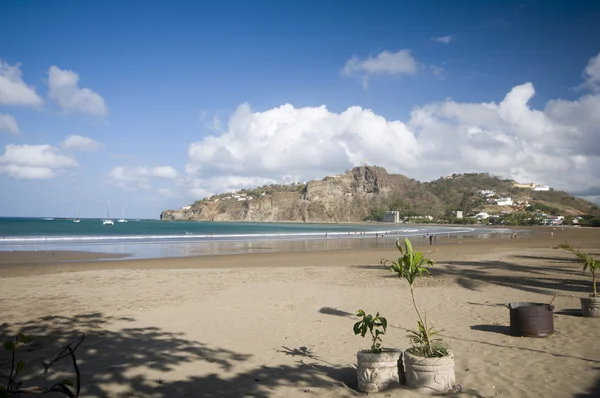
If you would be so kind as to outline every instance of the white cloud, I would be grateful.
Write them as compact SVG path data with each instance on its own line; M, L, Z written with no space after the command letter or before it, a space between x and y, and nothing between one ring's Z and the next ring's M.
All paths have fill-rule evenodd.
M151 171L151 174L155 177L162 178L173 179L177 177L178 173L173 167L169 166L156 166L158 167L154 167Z
M584 82L584 86L588 87L594 91L600 91L600 53L589 60L588 64L584 70L583 75Z
M287 179L308 180L334 174L366 162L383 166L389 171L424 180L434 179L446 174L477 171L493 173L525 182L542 183L574 193L583 192L592 187L600 187L600 106L600 93L586 95L574 101L558 100L549 101L543 109L533 109L528 105L536 90L530 82L511 88L504 98L496 102L464 103L448 100L414 108L406 122L386 119L370 110L353 106L340 113L331 112L325 106L296 108L288 104L262 112L252 111L247 103L239 106L222 133L209 136L190 144L186 169L188 186L197 196L259 185L270 180L282 182Z
M67 70L63 70L55 66L51 66L48 73L49 75L49 91L48 96L55 101L66 111L75 111L96 116L101 116L106 115L108 111L103 98L97 93L87 88L78 88L79 75L73 71Z
M90 138L79 135L71 135L64 140L61 144L62 147L66 149L71 149L90 152L94 152L102 148L102 144Z
M171 179L175 179L180 175L172 166L158 166L151 168L144 166L130 167L116 166L109 173L109 177L121 188L128 190L134 190L141 189L146 190L152 188L151 181L154 178Z
M433 40L439 43L446 44L448 44L455 39L453 35L446 35L448 36L444 36L433 38Z
M54 177L56 173L66 169L77 167L78 165L75 159L64 155L56 148L49 145L6 145L4 154L0 155L0 173L6 174L17 179L49 179Z
M43 101L37 94L33 86L28 86L22 79L22 73L20 69L20 64L11 65L5 62L0 59L0 105L11 105L34 106L41 105Z
M13 116L6 114L0 114L0 132L4 131L10 133L8 134L16 135L20 135L20 131L17 123Z
M396 52L383 51L376 56L363 59L354 57L347 61L341 72L343 76L352 77L357 77L362 79L363 87L368 87L368 80L370 76L377 75L412 75L416 73L418 68L418 63L409 50L404 49Z

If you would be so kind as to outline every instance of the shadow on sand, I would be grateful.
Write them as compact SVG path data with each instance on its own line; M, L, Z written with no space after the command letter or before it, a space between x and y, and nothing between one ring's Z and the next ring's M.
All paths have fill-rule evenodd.
M472 325L470 328L473 330L481 331L486 332L496 333L510 336L510 328L509 326L499 325Z
M356 370L351 367L332 364L320 358L305 347L293 348L282 347L281 354L301 357L294 365L282 364L271 367L251 364L251 355L211 346L184 338L182 334L166 332L154 327L142 328L122 328L117 331L109 331L104 328L114 322L121 324L135 321L130 318L113 318L97 312L69 317L43 317L26 323L9 325L5 323L0 325L0 335L3 341L9 340L18 332L31 336L34 342L19 349L19 359L27 362L26 372L33 377L32 383L46 382L39 379L39 359L52 357L62 344L75 339L84 331L86 336L85 341L77 351L78 364L82 374L82 397L206 397L270 397L275 387L286 386L302 391L314 388L341 388L352 396L355 392L346 390L356 388ZM203 364L203 368L212 370L196 376L176 376L178 367L186 363L193 364ZM52 370L64 377L66 372L73 374L68 361ZM0 371L8 373L9 359L4 351L0 357Z

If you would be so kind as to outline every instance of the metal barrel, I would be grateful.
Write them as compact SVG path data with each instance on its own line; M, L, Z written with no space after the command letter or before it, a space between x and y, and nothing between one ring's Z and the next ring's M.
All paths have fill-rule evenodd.
M510 317L510 334L514 336L535 337L546 337L552 335L554 331L553 315L554 305L543 303L519 302L509 303Z

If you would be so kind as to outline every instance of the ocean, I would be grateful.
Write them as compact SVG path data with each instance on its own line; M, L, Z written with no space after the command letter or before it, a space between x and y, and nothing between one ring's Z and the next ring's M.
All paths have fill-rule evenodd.
M193 256L197 255L338 249L362 247L366 248L375 247L388 240L393 243L399 237L422 236L428 234L444 236L478 236L510 232L505 230L456 226L439 226L404 224L330 224L294 223L232 223L181 221L176 222L153 220L130 220L121 224L115 220L114 225L103 225L102 219L83 219L77 224L71 219L37 218L8 218L0 218L0 251L71 250L124 254L131 258L156 258Z

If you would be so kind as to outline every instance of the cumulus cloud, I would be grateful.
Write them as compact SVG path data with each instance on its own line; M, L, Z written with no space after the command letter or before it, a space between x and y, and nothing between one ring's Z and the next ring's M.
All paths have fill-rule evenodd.
M597 92L600 91L600 53L589 60L588 64L584 70L583 75L584 82L583 85Z
M0 59L0 105L9 105L36 106L42 104L42 100L37 94L34 87L26 84L22 79L22 73L20 69L20 64L9 65L9 63L5 62Z
M67 70L63 70L55 66L51 66L48 73L49 77L48 85L49 89L48 96L55 101L66 111L70 111L79 112L96 116L102 116L107 115L108 111L103 98L97 93L87 88L79 88L78 84L79 80L79 75L73 71Z
M534 109L529 105L536 92L532 83L525 83L511 88L503 99L480 103L466 103L449 100L415 107L407 121L389 120L367 108L351 107L340 113L331 112L325 106L297 108L288 104L261 112L253 111L248 104L240 104L222 133L207 136L189 146L186 177L195 183L188 185L199 196L234 189L252 187L269 181L308 180L334 174L366 162L383 166L391 172L400 173L423 180L431 180L451 173L474 172L488 172L525 182L545 184L577 194L588 192L591 187L600 188L600 99L600 93L587 94L574 101L560 99L549 101L543 109Z
M180 175L172 166L158 166L150 168L145 166L132 167L116 166L109 173L109 177L121 188L128 190L134 190L141 189L146 190L152 188L151 181L154 178L169 179L175 179Z
M434 41L440 43L445 44L449 44L452 40L453 42L454 36L452 35L446 35L448 36L444 36L433 38Z
M19 135L20 131L16 121L13 116L6 114L0 114L0 132L2 132L3 131L13 135Z
M66 169L77 167L78 164L76 160L60 153L59 149L48 145L7 145L4 152L0 157L0 173L6 174L17 179L50 179L54 177L56 173Z
M63 148L83 151L90 152L94 152L102 148L102 144L90 138L79 135L71 135L64 140L61 144Z
M370 57L363 59L355 57L348 60L341 72L343 76L350 77L357 77L362 79L363 87L367 88L369 77L376 75L390 76L395 75L412 75L416 73L418 68L418 63L409 50L404 49L396 52L383 51L374 57Z

